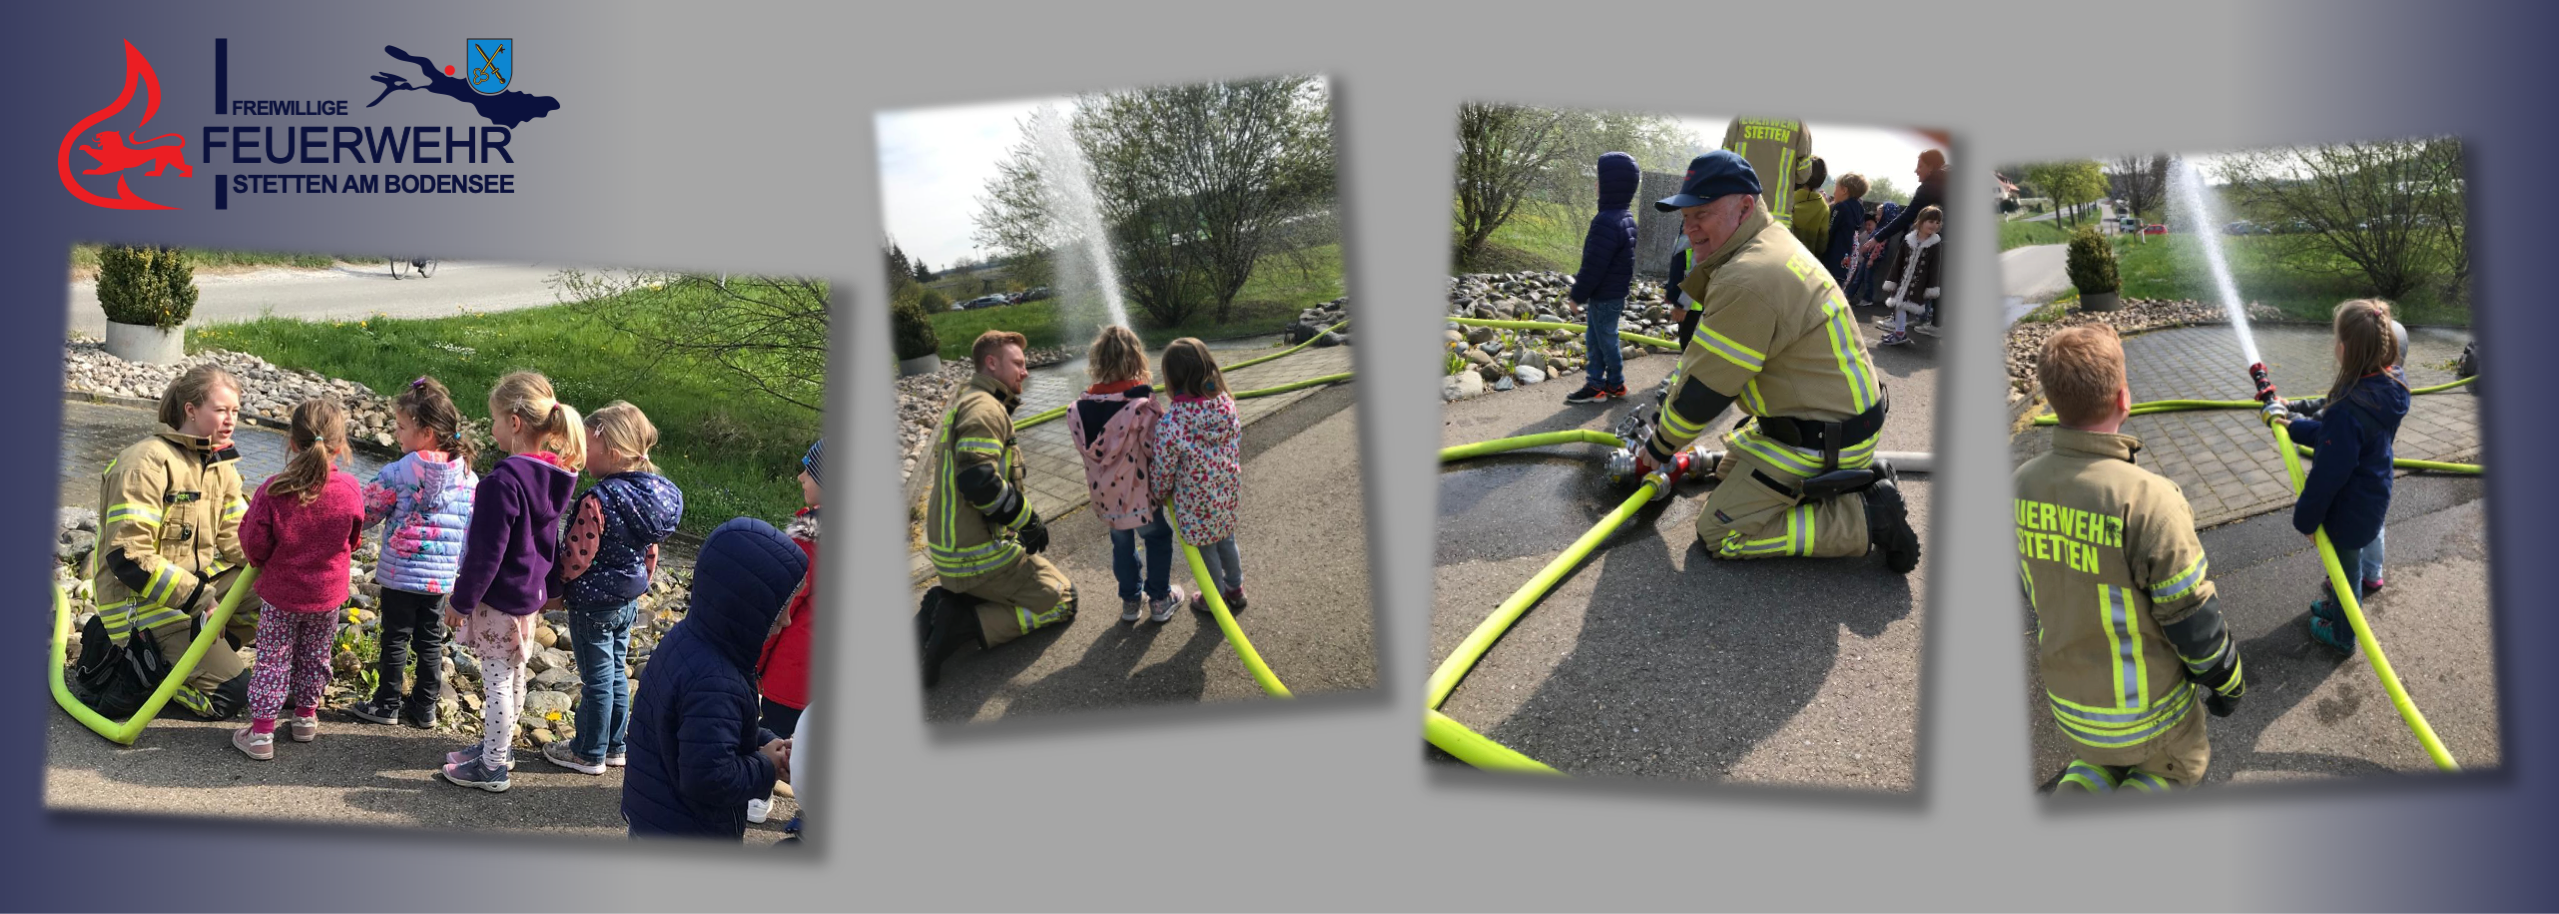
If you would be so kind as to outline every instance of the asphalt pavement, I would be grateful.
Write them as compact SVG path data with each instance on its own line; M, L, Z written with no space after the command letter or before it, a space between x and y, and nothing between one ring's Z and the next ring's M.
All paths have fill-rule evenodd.
M1711 483L1691 480L1672 498L1641 512L1515 624L1454 691L1441 710L1501 743L1575 776L1670 778L1805 788L1907 791L1913 788L1920 652L1929 541L1930 482L1914 474L1901 483L1925 547L1921 569L1905 577L1885 570L1882 557L1720 562L1699 548L1694 525ZM1602 481L1603 446L1577 444L1467 461L1442 469L1431 649L1434 668L1481 620L1625 497ZM1571 407L1560 402L1577 378L1447 404L1443 446L1570 428L1609 429L1630 403ZM1932 451L1936 340L1919 336L1917 344L1874 351L1893 404L1880 447L1885 450ZM1627 363L1627 386L1646 395L1677 363L1656 354Z
M596 777L558 768L519 747L509 792L497 794L446 784L433 775L444 754L475 741L479 735L365 723L331 707L320 711L321 736L306 745L279 736L273 761L250 760L231 746L230 737L246 720L220 723L192 720L174 711L153 723L132 748L117 747L56 708L48 708L45 795L48 809L185 817L241 818L336 826L378 826L623 840L627 832L619 812L623 772L618 768ZM775 813L763 825L748 825L747 845L766 845L783 838L781 827L799 810L792 799L777 798Z
M2207 720L2211 751L2206 784L2300 782L2437 772L2436 768L2400 717L2362 652L2350 660L2309 639L2306 618L2325 572L2308 539L2293 530L2288 509L2202 532L2217 598L2244 660L2248 692L2233 716ZM2487 565L2488 550L2482 482L2475 478L2412 476L2397 479L2387 522L2386 587L2363 606L2375 634L2413 702L2465 771L2496 770L2502 763ZM2042 699L2043 685L2031 672L2026 704L2033 722L2037 788L2049 791L2073 756L2072 743L2060 733ZM2035 670L2032 613L2019 604L2028 670Z
M1298 697L1375 687L1376 661L1355 388L1337 384L1246 427L1237 537L1249 605L1237 622L1278 678ZM926 718L935 722L987 721L1112 708L1257 699L1265 695L1207 613L1184 608L1167 623L1122 623L1108 529L1086 508L1047 520L1053 539L1044 555L1067 573L1079 592L1079 614L1072 624L1053 626L987 651L965 648L945 662L938 686L925 692ZM1191 593L1198 588L1185 562L1176 556L1172 582Z
M547 282L562 266L463 261L440 262L433 277L393 279L385 260L339 264L327 269L268 267L239 272L199 272L196 277L199 295L191 326L255 319L265 315L312 320L357 319L379 314L400 318L424 318L545 306L558 303ZM92 279L69 282L67 313L69 330L99 337L104 332L105 318L96 297L96 282Z

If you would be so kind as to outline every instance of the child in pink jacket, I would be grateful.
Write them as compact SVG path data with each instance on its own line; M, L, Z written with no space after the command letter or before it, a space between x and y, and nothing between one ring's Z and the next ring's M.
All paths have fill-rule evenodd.
M1169 345L1163 357L1172 404L1158 423L1152 471L1158 500L1170 506L1184 541L1198 548L1204 564L1230 612L1245 609L1238 549L1234 538L1240 495L1240 449L1242 426L1235 402L1207 345L1194 338L1183 338ZM1194 609L1210 611L1203 599Z
M1170 530L1156 504L1148 475L1152 471L1154 430L1163 410L1153 398L1143 344L1129 328L1114 325L1101 329L1088 352L1088 372L1095 383L1069 408L1068 417L1072 437L1084 464L1094 512L1111 527L1113 565L1123 603L1122 621L1134 623L1144 616L1159 624L1168 621L1188 598L1184 590L1169 583L1174 554ZM1144 581L1141 595L1138 543L1144 541Z
M332 401L315 398L300 403L291 414L290 442L295 451L284 470L271 477L254 493L241 524L240 539L245 556L260 571L252 589L264 604L256 621L257 656L247 695L253 723L234 734L233 745L254 760L271 760L278 716L289 695L293 710L291 737L298 742L312 742L317 736L316 710L330 674L331 648L340 609L348 600L351 558L365 527L364 505L356 478L335 466L347 453L345 412Z

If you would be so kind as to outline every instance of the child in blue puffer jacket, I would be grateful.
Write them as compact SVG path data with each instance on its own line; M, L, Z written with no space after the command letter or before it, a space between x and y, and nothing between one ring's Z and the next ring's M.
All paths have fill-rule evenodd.
M2337 363L2336 377L2316 418L2289 418L2278 403L2267 408L2271 421L2286 424L2290 441L2316 449L2294 511L2294 527L2307 536L2324 527L2341 563L2347 564L2360 601L2376 583L2358 572L2368 566L2377 580L2383 523L2391 497L2395 435L2411 401L2405 378L2393 370L2401 349L2387 301L2360 299L2342 303L2334 311ZM2357 649L2354 634L2334 594L2323 581L2323 594L2312 606L2308 625L2314 639L2351 657Z
M586 470L600 480L574 501L559 563L555 563L546 588L554 604L565 604L575 663L582 685L574 738L544 746L543 758L555 765L594 776L624 764L631 699L628 672L630 638L637 614L639 597L647 592L657 564L657 544L674 532L683 515L683 494L673 482L658 474L647 453L658 441L658 431L637 406L616 400L586 417Z
M363 492L367 527L379 522L383 530L376 572L381 632L374 693L348 708L354 717L380 724L404 723L427 730L436 727L446 630L441 621L443 596L453 588L479 479L471 468L476 448L460 434L461 415L444 385L431 377L420 377L393 400L394 438L406 455L382 468ZM417 676L402 698L406 667L414 655Z

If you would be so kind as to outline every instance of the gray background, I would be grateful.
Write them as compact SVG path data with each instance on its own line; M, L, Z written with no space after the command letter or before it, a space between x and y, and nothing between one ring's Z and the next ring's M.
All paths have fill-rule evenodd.
M2509 774L2340 788L2212 792L2119 809L2046 813L2025 790L2029 756L2009 546L1989 165L2044 157L2455 132L2471 139L2480 333L2527 322L2545 258L2524 245L2544 219L2536 178L2550 143L2542 9L2471 4L1847 4L1391 4L797 6L708 3L13 7L2 285L23 330L0 343L32 435L54 429L63 250L74 239L815 273L845 279L831 417L839 521L826 553L830 617L816 729L825 770L802 777L824 841L803 855L48 814L39 809L41 669L22 665L0 694L0 728L25 735L0 762L14 904L32 907L686 909L872 908L1954 908L2509 907L2553 903L2541 871L2555 793L2543 762L2554 673L2513 659L2553 635L2511 557L2545 552L2551 495L2493 479ZM1433 529L1434 344L1444 291L1455 106L1467 98L1694 113L1740 111L1953 130L1956 224L1935 524L1918 795L1896 800L1663 785L1551 784L1425 770L1418 730ZM872 111L1280 72L1321 71L1337 81L1374 560L1383 689L1372 695L1281 706L1134 711L948 733L921 724L907 607L875 596L903 575L880 257ZM153 132L207 122L210 42L230 36L235 97L371 97L384 42L447 61L469 36L515 37L519 88L560 98L564 109L517 129L517 197L241 198L217 214L202 182L182 213L118 213L81 206L61 190L49 159L64 129L111 98L123 38L151 54L169 95ZM0 494L0 573L33 586L50 532L50 485ZM2524 466L2552 434L2497 428L2486 462ZM0 478L51 479L52 447L0 450ZM417 124L476 124L458 105L403 92ZM2521 362L2490 362L2490 390L2520 379Z

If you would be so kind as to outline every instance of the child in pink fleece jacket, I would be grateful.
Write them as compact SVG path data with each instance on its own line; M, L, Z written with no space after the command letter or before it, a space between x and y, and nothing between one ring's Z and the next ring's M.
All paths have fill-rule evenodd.
M294 452L285 469L266 481L253 495L239 529L243 552L259 572L253 590L263 603L256 625L257 655L247 695L253 723L234 734L233 745L254 760L272 760L277 717L290 694L293 711L291 735L296 742L310 742L317 737L316 710L328 679L337 612L348 600L351 557L365 527L362 497L356 479L336 466L347 453L345 413L335 402L314 397L299 404L292 413L290 439Z
M1113 565L1123 603L1122 622L1136 623L1142 617L1160 623L1169 621L1188 598L1185 591L1169 582L1174 555L1170 529L1156 504L1148 477L1152 467L1154 430L1163 408L1154 400L1143 343L1130 328L1113 325L1098 332L1088 353L1088 372L1095 382L1068 410L1069 428L1086 472L1093 511L1111 527ZM1141 591L1139 540L1144 542L1144 577Z

